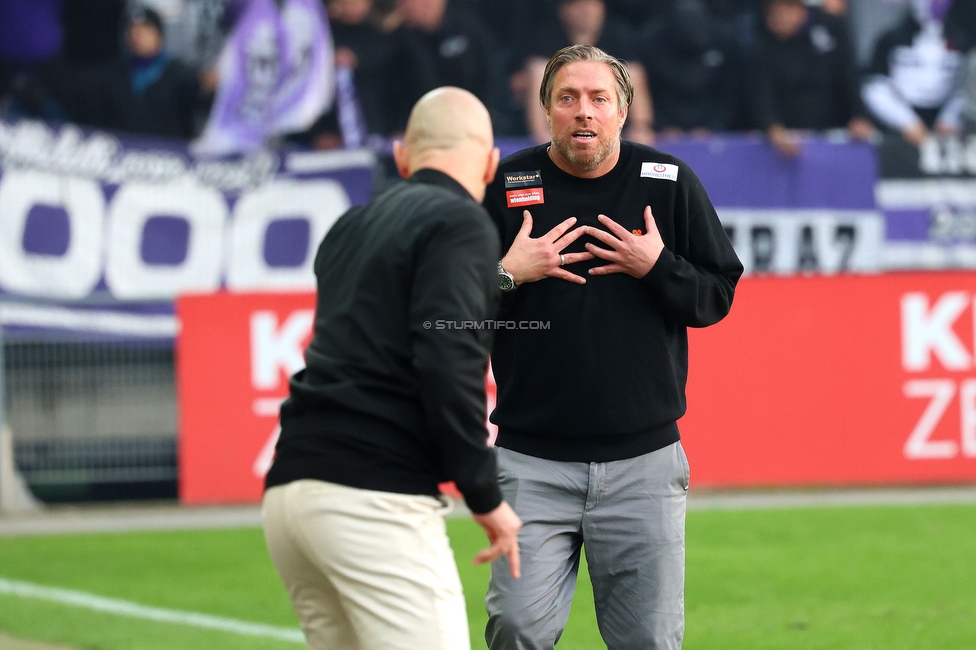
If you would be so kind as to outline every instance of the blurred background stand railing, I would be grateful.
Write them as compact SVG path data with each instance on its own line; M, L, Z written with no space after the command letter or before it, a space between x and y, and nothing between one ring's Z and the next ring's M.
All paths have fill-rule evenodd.
M0 325L6 321L0 388L4 392L2 466L4 509L26 508L37 501L51 502L176 498L176 406L172 336L137 336L129 332L90 328L36 330L17 326L15 304L0 305ZM76 310L76 315L95 316L90 310Z
M5 345L2 320L0 320L0 514L4 514L40 508L39 503L29 490L22 476L17 469L15 459L13 433L6 420L5 359L4 349Z

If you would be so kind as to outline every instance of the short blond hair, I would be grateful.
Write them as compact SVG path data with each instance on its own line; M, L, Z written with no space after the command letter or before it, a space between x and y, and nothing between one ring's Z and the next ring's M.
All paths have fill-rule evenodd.
M597 62L606 64L610 69L615 79L619 108L629 108L633 100L634 94L634 88L630 74L622 61L591 45L573 45L564 48L555 53L546 65L540 89L540 102L546 110L550 110L553 89L557 72L566 64L578 62Z

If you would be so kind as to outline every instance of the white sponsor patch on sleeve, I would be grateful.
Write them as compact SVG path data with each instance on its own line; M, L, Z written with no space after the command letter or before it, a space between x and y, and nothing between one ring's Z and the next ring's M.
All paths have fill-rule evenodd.
M678 166L673 164L667 164L651 162L643 162L641 169L641 177L653 178L676 181L678 174Z

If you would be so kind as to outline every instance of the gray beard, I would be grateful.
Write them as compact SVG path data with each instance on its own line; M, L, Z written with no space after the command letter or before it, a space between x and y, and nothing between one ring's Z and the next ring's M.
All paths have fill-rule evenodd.
M607 141L604 146L598 149L590 155L582 154L571 147L565 146L558 141L551 132L551 146L562 156L583 171L588 172L595 170L610 156L620 141L620 134L619 130L615 138Z

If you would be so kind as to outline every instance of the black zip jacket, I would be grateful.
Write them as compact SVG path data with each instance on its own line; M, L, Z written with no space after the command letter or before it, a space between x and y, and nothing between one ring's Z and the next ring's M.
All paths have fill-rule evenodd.
M307 368L290 379L290 396L281 407L281 435L266 487L308 478L368 489L409 494L438 494L438 482L454 480L473 513L487 513L500 503L494 455L487 445L484 381L492 330L443 326L448 322L481 323L493 317L497 307L498 236L487 215L460 184L441 172L424 168L365 206L351 209L336 222L320 245L315 262L318 290L314 335L306 351Z
M498 386L497 405L491 419L500 427L496 445L531 455L561 461L601 462L633 457L659 449L679 439L676 420L684 414L687 370L687 327L704 327L718 322L730 311L735 285L743 270L700 180L683 161L650 147L623 141L617 166L602 177L584 180L561 171L549 158L544 144L505 158L484 202L500 231L504 251L510 247L523 221L523 208L533 215L532 237L539 237L570 216L578 218L577 224L605 229L596 217L603 213L630 231L645 231L644 207L650 205L666 247L654 267L641 280L625 274L588 276L587 269L607 263L598 259L566 266L568 270L588 278L583 286L552 277L521 285L504 297L498 321L512 321L513 327L498 330L492 353L493 372ZM606 246L585 235L569 246L566 252L583 252L586 241ZM528 204L539 197L528 190L541 190L542 203Z

